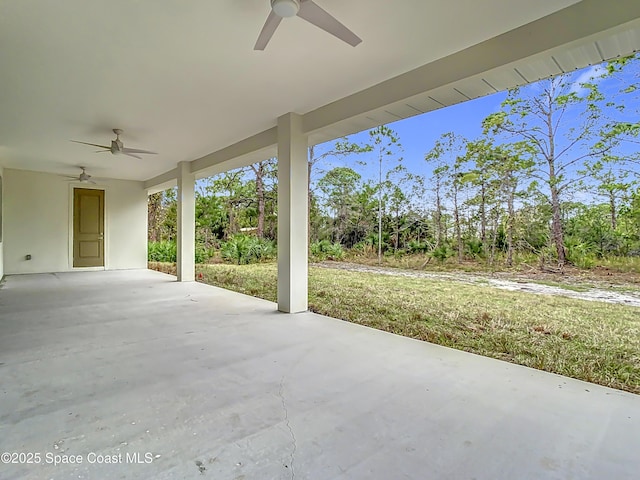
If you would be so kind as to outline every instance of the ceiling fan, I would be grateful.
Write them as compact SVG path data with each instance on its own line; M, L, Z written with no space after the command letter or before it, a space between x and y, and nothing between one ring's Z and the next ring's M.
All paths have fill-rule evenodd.
M97 183L91 180L92 176L86 173L86 167L79 167L83 171L78 175L80 176L64 176L67 178L78 182L95 184Z
M124 147L123 143L119 137L124 131L116 128L112 130L116 135L116 139L112 140L110 146L96 144L85 142L70 140L73 142L98 147L104 149L95 153L110 152L115 155L124 154L135 158L142 159L138 154L158 154L155 152Z
M319 6L312 0L270 0L271 10L254 47L254 50L264 50L283 18L288 17L297 16L327 32L354 47L363 41L360 38L335 18Z

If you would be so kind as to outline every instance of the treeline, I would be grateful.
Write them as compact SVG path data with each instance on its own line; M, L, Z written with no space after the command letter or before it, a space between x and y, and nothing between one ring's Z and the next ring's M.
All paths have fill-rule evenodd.
M470 140L449 132L425 149L423 173L407 168L399 135L386 125L369 131L365 141L357 143L346 138L336 142L328 149L309 148L309 185L310 251L317 256L340 257L344 248L356 254L384 257L418 253L442 261L448 258L510 265L523 259L588 267L607 256L640 256L640 210L638 137L640 130L637 88L640 69L636 58L629 58L594 67L580 75L566 74L509 92L499 111L489 114L482 123L483 136ZM200 261L220 250L236 250L240 242L247 251L268 252L253 258L267 258L275 253L277 214L277 161L270 159L240 170L230 172L199 182L196 203L196 236ZM168 247L175 238L176 202L173 190L151 195L149 202L149 237L154 249Z

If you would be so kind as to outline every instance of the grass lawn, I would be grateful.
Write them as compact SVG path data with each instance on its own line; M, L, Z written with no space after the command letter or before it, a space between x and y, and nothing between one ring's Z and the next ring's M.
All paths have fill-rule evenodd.
M456 282L418 278L392 277L371 273L315 268L310 268L309 289L309 308L314 312L402 335L640 394L640 308L565 298L499 290L483 285L469 285ZM197 265L199 281L269 300L276 301L276 264L238 265ZM176 269L169 264L150 264L150 267L173 274Z

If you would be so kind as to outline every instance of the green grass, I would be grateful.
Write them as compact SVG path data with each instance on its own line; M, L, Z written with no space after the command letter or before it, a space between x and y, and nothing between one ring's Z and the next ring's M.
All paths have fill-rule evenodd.
M621 272L640 273L640 257L610 257L602 259L598 261L598 266L605 268L609 268L613 270Z
M321 268L310 268L309 285L309 305L311 311L390 332L575 378L640 394L640 310L632 307L564 298L498 290L487 286L420 278L392 277L372 273L354 272ZM276 300L276 264L240 265L199 265L197 270L200 281L272 301Z

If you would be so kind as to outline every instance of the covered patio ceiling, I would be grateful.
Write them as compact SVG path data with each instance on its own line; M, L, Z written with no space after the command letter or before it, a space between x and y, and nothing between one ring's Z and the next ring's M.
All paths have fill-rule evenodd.
M25 0L0 4L0 104L0 166L68 174L83 164L96 176L146 181L174 169L179 161L192 161L191 170L199 176L276 155L276 119L289 111L303 115L305 132L312 144L378 125L619 56L631 54L640 48L640 2L632 0L551 0L539 3L528 0L405 0L396 3L385 0L316 0L364 40L355 49L296 17L284 20L264 53L252 49L269 9L269 0L194 0L187 2L158 2L153 0L67 1ZM125 146L159 152L142 160L96 152L89 146L70 143L70 139L108 145L114 128L123 128ZM161 178L146 185L159 185Z

